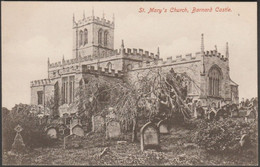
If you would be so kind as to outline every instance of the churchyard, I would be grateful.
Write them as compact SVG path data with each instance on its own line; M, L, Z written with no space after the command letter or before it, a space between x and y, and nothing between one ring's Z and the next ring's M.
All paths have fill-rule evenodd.
M57 131L57 133L51 133L50 137L55 138L53 146L30 149L24 147L18 148L21 152L12 151L14 148L10 151L3 151L3 164L6 165L206 165L246 165L253 165L257 164L257 147L254 147L256 143L244 149L240 144L241 138L236 140L236 147L241 147L239 153L211 153L196 141L196 136L200 131L199 126L193 126L196 124L189 124L180 125L176 123L170 123L164 120L155 123L149 122L144 125L144 121L138 125L137 141L132 143L132 132L121 132L120 124L115 121L113 121L98 127L94 130L83 135L75 131L68 136L64 136L62 131ZM245 119L239 118L230 118L219 121L219 124L224 124L231 120L245 126ZM249 134L250 129L256 125L256 122L251 122L249 128L240 128L241 131L248 130L245 134ZM21 132L20 127L14 131L20 135ZM198 119L193 121L197 124L204 120ZM206 122L211 124L218 123L217 122ZM100 122L100 118L96 120ZM95 130L100 129L99 132Z
M67 113L59 114L55 111L55 101L44 107L23 104L15 105L10 111L2 107L3 128L3 164L8 165L256 165L258 161L258 135L257 124L258 112L257 98L253 98L252 101L239 107L235 104L222 104L218 109L215 104L203 107L199 104L190 104L190 100L187 96L187 92L183 83L182 75L176 75L173 71L165 76L157 72L140 79L138 89L124 83L118 83L98 78L94 78L85 85L80 87L73 104L67 109ZM75 113L72 108L77 109ZM147 85L152 86L147 89Z

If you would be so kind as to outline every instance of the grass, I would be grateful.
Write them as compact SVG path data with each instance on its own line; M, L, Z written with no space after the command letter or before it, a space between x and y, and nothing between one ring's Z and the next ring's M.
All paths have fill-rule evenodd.
M191 143L191 139L193 135L192 131L180 127L171 129L170 134L160 136L160 141L161 151L148 150L141 152L139 142L135 143L131 143L131 134L126 134L124 138L128 143L117 144L116 140L105 140L105 133L94 133L85 137L82 142L83 148L77 149L63 149L63 141L60 141L55 147L47 148L38 148L26 154L18 156L16 155L9 155L6 153L3 154L3 164L6 165L257 165L257 157L248 157L248 155L213 155L209 154L204 150L193 144L187 147L187 143ZM100 153L108 146L108 151L101 157L99 157Z

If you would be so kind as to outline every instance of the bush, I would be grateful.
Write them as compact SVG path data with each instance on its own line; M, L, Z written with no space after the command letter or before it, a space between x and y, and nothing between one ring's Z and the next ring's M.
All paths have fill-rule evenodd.
M15 105L10 112L7 108L2 108L2 120L2 140L3 149L6 150L10 150L14 141L14 140L16 133L14 129L18 124L24 129L21 133L25 145L30 148L42 147L46 146L50 146L55 143L54 140L49 138L44 130L44 129L46 125L42 124L39 123L39 118L34 115L30 113L31 106L29 105L23 104Z
M193 131L195 131L195 135L193 140L200 146L204 148L205 148L205 150L211 153L237 153L241 150L241 146L239 145L239 141L241 137L243 134L247 134L249 136L249 140L248 145L244 146L248 148L254 146L252 147L257 147L257 143L258 139L257 138L258 134L257 127L255 122L251 123L246 123L242 120L241 120L229 118L222 121L217 121L215 120L211 122L207 122L203 120L201 120L197 122L197 128Z

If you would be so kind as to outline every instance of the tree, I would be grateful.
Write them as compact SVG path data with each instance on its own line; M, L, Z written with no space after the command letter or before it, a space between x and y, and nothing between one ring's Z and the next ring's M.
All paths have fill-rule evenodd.
M112 79L99 76L90 78L88 82L79 87L76 92L76 100L72 106L78 107L79 115L84 116L90 119L93 114L99 113L103 114L105 108L112 107L116 110L117 119L122 122L132 123L132 141L136 141L138 118L144 117L151 121L153 121L157 116L166 118L170 118L177 115L183 119L188 119L190 117L188 111L191 111L184 101L187 96L187 84L184 84L184 78L191 80L186 74L177 74L173 71L164 74L160 69L150 69L148 72L142 75L138 75L136 81L132 83ZM161 107L163 103L167 111L163 111Z

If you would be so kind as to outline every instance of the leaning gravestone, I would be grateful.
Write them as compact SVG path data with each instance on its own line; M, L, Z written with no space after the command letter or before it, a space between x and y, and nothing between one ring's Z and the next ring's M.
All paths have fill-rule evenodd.
M13 144L12 145L12 150L10 151L14 152L21 153L25 151L25 145L23 141L23 139L20 133L23 129L19 124L15 127L14 131L15 130L17 132L15 137L14 140Z
M159 131L158 127L154 124L150 122L146 123L141 129L141 151L144 151L146 149L158 149L160 148L159 143Z
M106 136L107 140L109 138L118 138L120 136L121 132L121 130L120 123L114 120L112 120L108 122L106 128Z
M82 143L81 145L83 137L73 134L70 135L65 137L64 140L64 149L78 148L82 147Z
M105 129L105 121L104 117L103 117L99 115L95 115L97 116L93 116L92 119L92 131L95 132L103 132Z
M169 133L167 121L166 120L163 120L159 121L157 125L159 129L159 132L162 134L168 134Z

